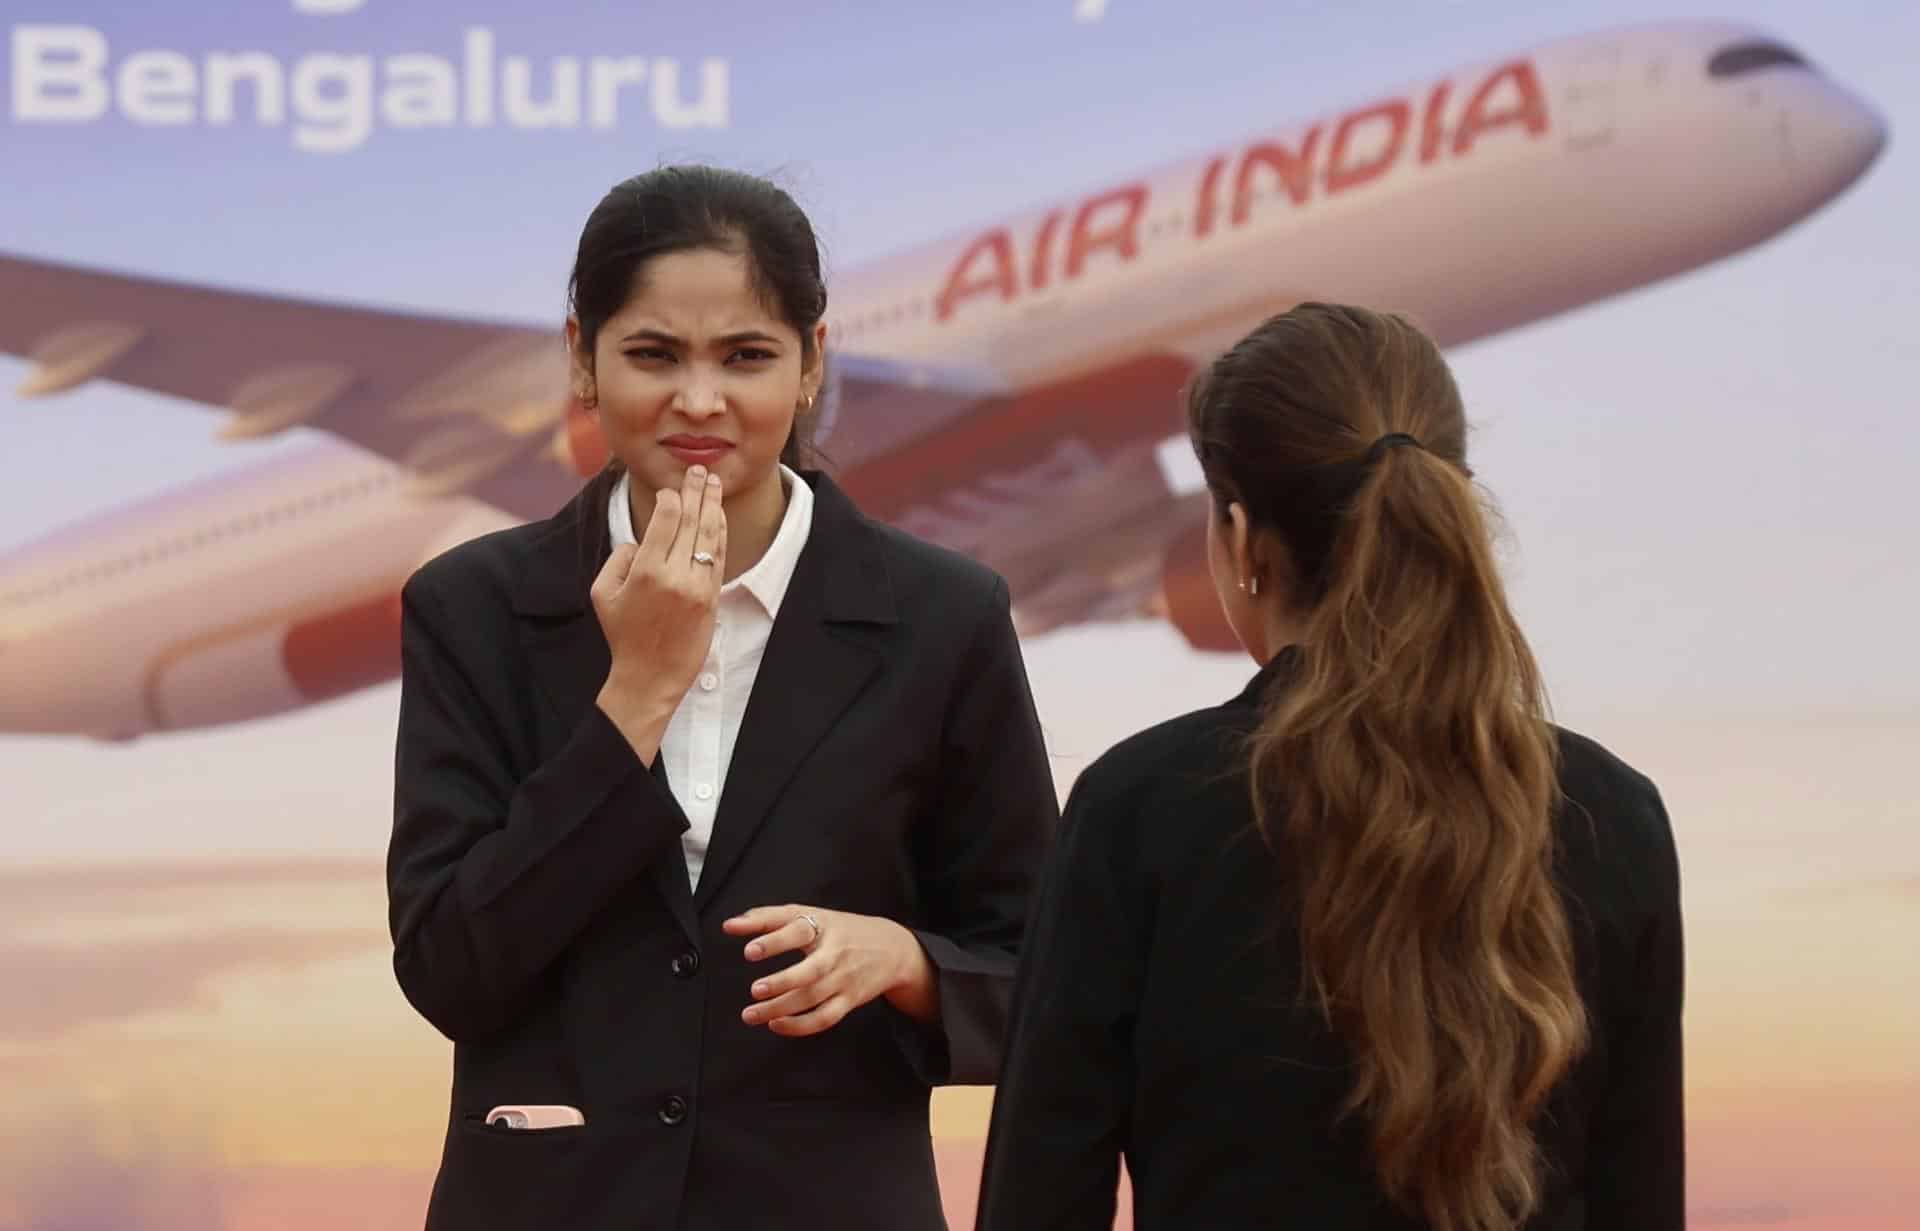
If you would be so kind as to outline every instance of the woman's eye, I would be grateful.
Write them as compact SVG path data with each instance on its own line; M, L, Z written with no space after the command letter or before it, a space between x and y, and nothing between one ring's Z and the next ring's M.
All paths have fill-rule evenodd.
M640 347L630 349L625 352L632 359L650 362L654 361L671 360L673 357L671 353L663 348L655 347Z
M736 350L731 357L747 362L760 362L775 358L774 353L763 348L753 347L744 347Z

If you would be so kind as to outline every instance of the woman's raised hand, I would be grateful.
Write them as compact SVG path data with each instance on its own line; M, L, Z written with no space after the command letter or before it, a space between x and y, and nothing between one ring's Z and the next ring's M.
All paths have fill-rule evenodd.
M597 702L628 738L643 761L651 764L667 725L704 662L710 648L725 565L726 525L720 479L697 465L689 469L680 488L659 490L640 544L616 546L590 589L593 606L611 652L611 667Z

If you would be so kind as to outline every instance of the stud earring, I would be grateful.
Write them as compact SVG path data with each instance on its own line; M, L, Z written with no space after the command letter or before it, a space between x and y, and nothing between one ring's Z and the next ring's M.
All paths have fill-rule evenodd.
M804 414L812 411L815 401L815 395L809 392L805 397L802 409Z
M1250 579L1242 579L1239 583L1239 588L1253 597L1257 597L1259 591L1258 580L1257 576Z

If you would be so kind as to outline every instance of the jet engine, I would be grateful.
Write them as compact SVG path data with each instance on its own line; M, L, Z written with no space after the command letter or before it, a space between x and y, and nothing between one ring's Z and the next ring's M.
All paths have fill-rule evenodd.
M1207 562L1206 535L1204 524L1196 524L1179 532L1170 542L1164 557L1161 586L1153 611L1173 625L1192 648L1205 651L1238 651L1242 648L1222 613Z

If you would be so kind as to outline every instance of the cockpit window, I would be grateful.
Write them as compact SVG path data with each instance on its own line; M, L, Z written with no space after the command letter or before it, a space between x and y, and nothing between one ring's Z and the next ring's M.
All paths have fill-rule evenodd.
M1728 46L1714 54L1709 61L1708 72L1710 77L1733 77L1776 66L1810 67L1804 58L1786 46L1774 42L1754 41Z

